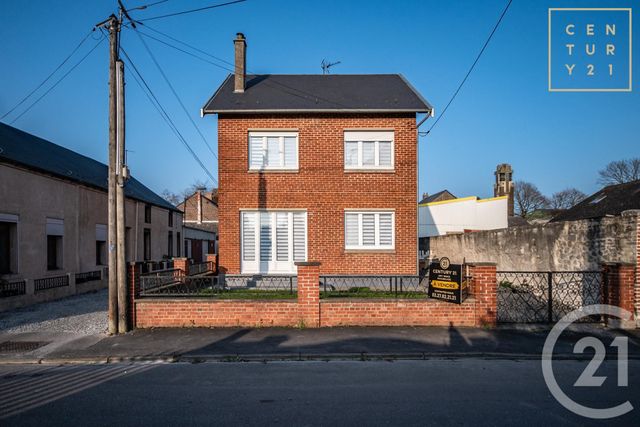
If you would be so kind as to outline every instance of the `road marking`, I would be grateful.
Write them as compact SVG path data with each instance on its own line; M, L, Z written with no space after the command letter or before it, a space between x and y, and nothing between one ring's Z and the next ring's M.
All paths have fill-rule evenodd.
M41 406L51 402L99 385L113 379L142 372L151 369L154 365L147 364L137 365L116 365L107 365L61 366L55 367L38 367L28 368L14 373L10 373L0 376L0 420ZM11 377L9 381L3 381L7 376Z

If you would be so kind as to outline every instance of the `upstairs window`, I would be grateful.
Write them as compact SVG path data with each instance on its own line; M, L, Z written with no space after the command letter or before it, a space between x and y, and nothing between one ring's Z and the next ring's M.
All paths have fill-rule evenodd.
M344 161L346 170L393 170L394 166L394 131L344 131Z
M394 249L395 234L394 229L395 220L393 211L383 212L365 212L347 211L345 214L345 249L363 250Z
M249 170L298 170L298 132L249 132Z
M151 205L147 204L145 204L144 211L144 219L145 223L151 223Z
M173 227L173 211L169 211L168 214L168 225L169 227Z

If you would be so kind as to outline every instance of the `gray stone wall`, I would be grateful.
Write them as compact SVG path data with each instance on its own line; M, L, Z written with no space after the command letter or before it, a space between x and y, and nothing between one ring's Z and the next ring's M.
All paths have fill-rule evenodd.
M496 262L499 271L558 271L599 270L603 262L615 262L636 263L636 216L622 216L598 219L552 223L462 234L434 237L428 241L429 258L446 256L453 262Z

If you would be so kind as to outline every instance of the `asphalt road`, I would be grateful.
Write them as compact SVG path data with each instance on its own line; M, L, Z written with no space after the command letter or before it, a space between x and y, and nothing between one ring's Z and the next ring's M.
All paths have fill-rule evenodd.
M609 376L601 388L571 387L586 365L586 361L554 361L554 369L561 388L581 404L602 408L616 405L628 400L636 407L630 414L613 420L597 421L574 415L556 402L544 384L539 360L504 360L459 359L453 360L399 361L366 361L170 364L43 366L0 366L0 425L80 425L84 426L103 425L369 425L570 425L636 425L640 408L640 360L629 360L629 387L617 387L617 361L605 361L596 374Z

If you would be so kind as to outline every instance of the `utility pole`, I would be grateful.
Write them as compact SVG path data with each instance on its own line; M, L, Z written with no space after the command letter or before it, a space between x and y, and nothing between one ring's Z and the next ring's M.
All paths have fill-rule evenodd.
M108 170L108 263L109 273L108 277L109 299L108 307L109 313L108 330L110 334L118 334L118 270L117 247L117 234L116 179L116 164L117 124L118 120L116 102L116 63L118 55L120 23L116 16L112 14L107 21L110 40L109 85L109 119Z
M117 132L116 155L116 166L115 171L117 179L116 192L116 220L117 242L116 246L117 260L117 277L118 325L118 333L126 333L128 330L128 324L127 277L125 253L126 249L125 222L125 207L124 186L129 173L125 164L125 103L124 94L125 90L124 75L124 63L120 60L116 60L116 75L117 87L116 91L117 99Z

